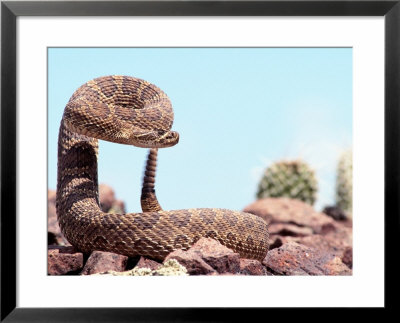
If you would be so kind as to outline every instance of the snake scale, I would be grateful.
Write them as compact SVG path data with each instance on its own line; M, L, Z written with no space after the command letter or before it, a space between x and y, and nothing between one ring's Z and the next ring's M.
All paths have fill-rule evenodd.
M132 257L140 255L155 259L162 260L171 252L178 249L186 250L202 237L210 237L239 253L244 258L263 260L268 250L268 231L266 222L261 218L251 214L223 209L205 208L163 211L158 203L154 188L157 148L173 146L179 141L179 134L171 130L173 119L173 110L169 99L163 91L147 81L132 77L111 75L94 79L84 84L75 91L65 107L59 130L58 147L57 186L56 205L58 221L62 232L68 241L79 250L87 254L95 250L112 252ZM141 200L143 213L110 214L102 212L99 206L97 169L98 139L141 147L150 148L143 184Z

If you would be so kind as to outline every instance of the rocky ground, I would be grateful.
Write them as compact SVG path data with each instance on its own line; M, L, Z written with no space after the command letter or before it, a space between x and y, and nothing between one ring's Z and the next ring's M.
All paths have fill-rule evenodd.
M202 238L187 251L179 250L170 253L162 263L143 257L131 258L113 253L97 251L93 252L89 255L85 255L73 248L62 235L58 226L55 209L55 191L48 191L48 275L90 275L97 274L120 275L301 275L352 275L352 222L337 216L335 209L332 217L316 211L310 206L300 201L283 198L269 198L256 201L246 207L244 211L258 215L269 223L270 241L270 250L262 262L255 260L243 259L236 253L210 238ZM100 200L101 206L105 212L124 212L124 204L115 198L115 194L109 186L100 185Z

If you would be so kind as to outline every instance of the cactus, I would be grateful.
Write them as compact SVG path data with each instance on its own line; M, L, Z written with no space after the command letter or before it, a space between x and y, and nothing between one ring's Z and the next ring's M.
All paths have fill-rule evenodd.
M264 175L259 184L257 195L258 198L273 197L286 197L301 200L311 205L315 202L318 189L318 186L314 171L308 166L308 164L301 160L294 160L292 161L284 161L276 162L266 169Z
M337 167L336 186L336 206L344 211L348 217L352 218L352 150L350 149L341 154L338 163Z

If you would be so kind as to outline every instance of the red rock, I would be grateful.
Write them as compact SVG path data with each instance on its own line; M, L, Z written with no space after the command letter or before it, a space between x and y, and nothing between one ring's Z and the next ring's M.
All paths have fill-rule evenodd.
M285 243L289 241L293 241L290 236L284 236L274 235L270 235L269 238L270 243L269 250L276 249L274 248L278 248L281 246Z
M324 235L325 238L330 240L331 241L337 241L334 243L336 243L345 247L350 246L352 246L352 228L341 224L342 223L336 223L334 224L335 228L336 229Z
M348 219L338 222L341 226L349 228L352 228L352 219Z
M196 253L188 251L191 249L187 251L179 250L174 251L168 255L164 261L171 259L175 259L182 265L187 269L189 275L206 275L217 272L209 265Z
M246 207L243 211L257 215L261 217L270 224L277 223L287 223L296 225L302 227L307 227L312 229L313 233L320 233L323 228L327 228L335 222L333 219L325 214L315 211L312 206L299 200L286 198L264 198L256 201Z
M139 261L135 267L136 268L148 268L152 270L156 270L163 265L153 260L146 258L142 256L143 257L140 257Z
M169 259L175 259L187 269L189 274L194 275L204 275L214 273L239 273L240 269L240 259L239 254L224 246L214 239L208 238L202 238L194 244L190 249L186 251L178 250L171 253L166 257L165 262Z
M239 254L234 252L230 249L224 246L217 241L211 238L202 238L194 244L191 249L194 252L200 254L202 259L219 273L223 273L228 272L235 273L239 272L240 268L240 258Z
M267 273L266 269L259 261L250 259L240 259L240 273L246 275L266 275Z
M244 276L240 273L235 273L237 274L230 273L226 272L228 273L222 273L214 272L207 275L210 276Z
M352 247L347 247L344 251L341 258L343 263L345 263L351 270L352 268L353 261L352 253L353 255L353 251Z
M322 212L327 215L338 221L340 221L347 220L347 216L345 212L340 208L336 206L328 206L324 208Z
M352 275L352 271L347 265L343 263L342 259L340 257L334 256L336 257L330 257L324 264L324 270L326 275Z
M344 264L338 256L315 249L304 246L295 242L287 242L280 247L269 251L262 264L272 273L280 275L351 275L352 271Z
M51 245L63 245L70 246L70 244L62 234L57 220L56 209L56 191L52 190L48 190L48 244Z
M56 201L56 191L54 190L48 190L48 203L51 203L55 205Z
M338 232L333 232L325 236L319 235L313 235L311 236L298 238L293 240L306 246L321 250L321 251L328 252L332 253L336 255L342 255L345 250L352 247L351 238L351 231L348 236L344 236Z
M305 227L301 227L293 224L287 223L273 223L268 226L268 228L270 235L291 236L299 237L313 234L313 230L311 228Z
M268 269L271 273L293 275L332 275L344 275L351 274L352 258L352 225L351 220L337 221L323 213L315 211L313 207L301 201L287 198L265 198L257 201L246 207L244 211L258 215L269 223L270 241L270 250L267 256L271 265ZM303 256L306 252L309 256Z
M109 271L109 270L114 271L120 272L125 270L127 263L129 257L109 252L97 251L93 251L87 261L80 275L89 275Z
M71 246L49 246L48 253L48 275L64 275L74 273L79 270L83 268L83 254L77 251Z
M108 212L111 208L115 199L115 194L113 189L109 186L105 184L100 184L99 187L99 199L101 208L104 212Z
M352 268L352 256L351 233L351 229L347 236L343 236L343 232L333 232L325 236L317 234L312 235L303 237L277 236L272 236L271 241L270 250L281 247L284 244L290 242L295 242L318 251L322 253L327 253L338 257L342 259L342 262L346 264L350 268Z

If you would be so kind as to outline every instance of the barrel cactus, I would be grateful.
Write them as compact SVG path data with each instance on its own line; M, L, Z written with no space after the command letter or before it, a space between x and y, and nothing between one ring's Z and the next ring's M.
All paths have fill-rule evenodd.
M342 153L339 159L337 167L336 186L336 206L343 210L347 215L348 217L352 217L352 151L351 149Z
M311 169L307 163L301 160L293 160L291 161L281 161L274 163L269 167L266 170L259 184L257 195L258 198L274 197L286 197L301 200L311 205L314 204L317 196L318 186L314 170Z

